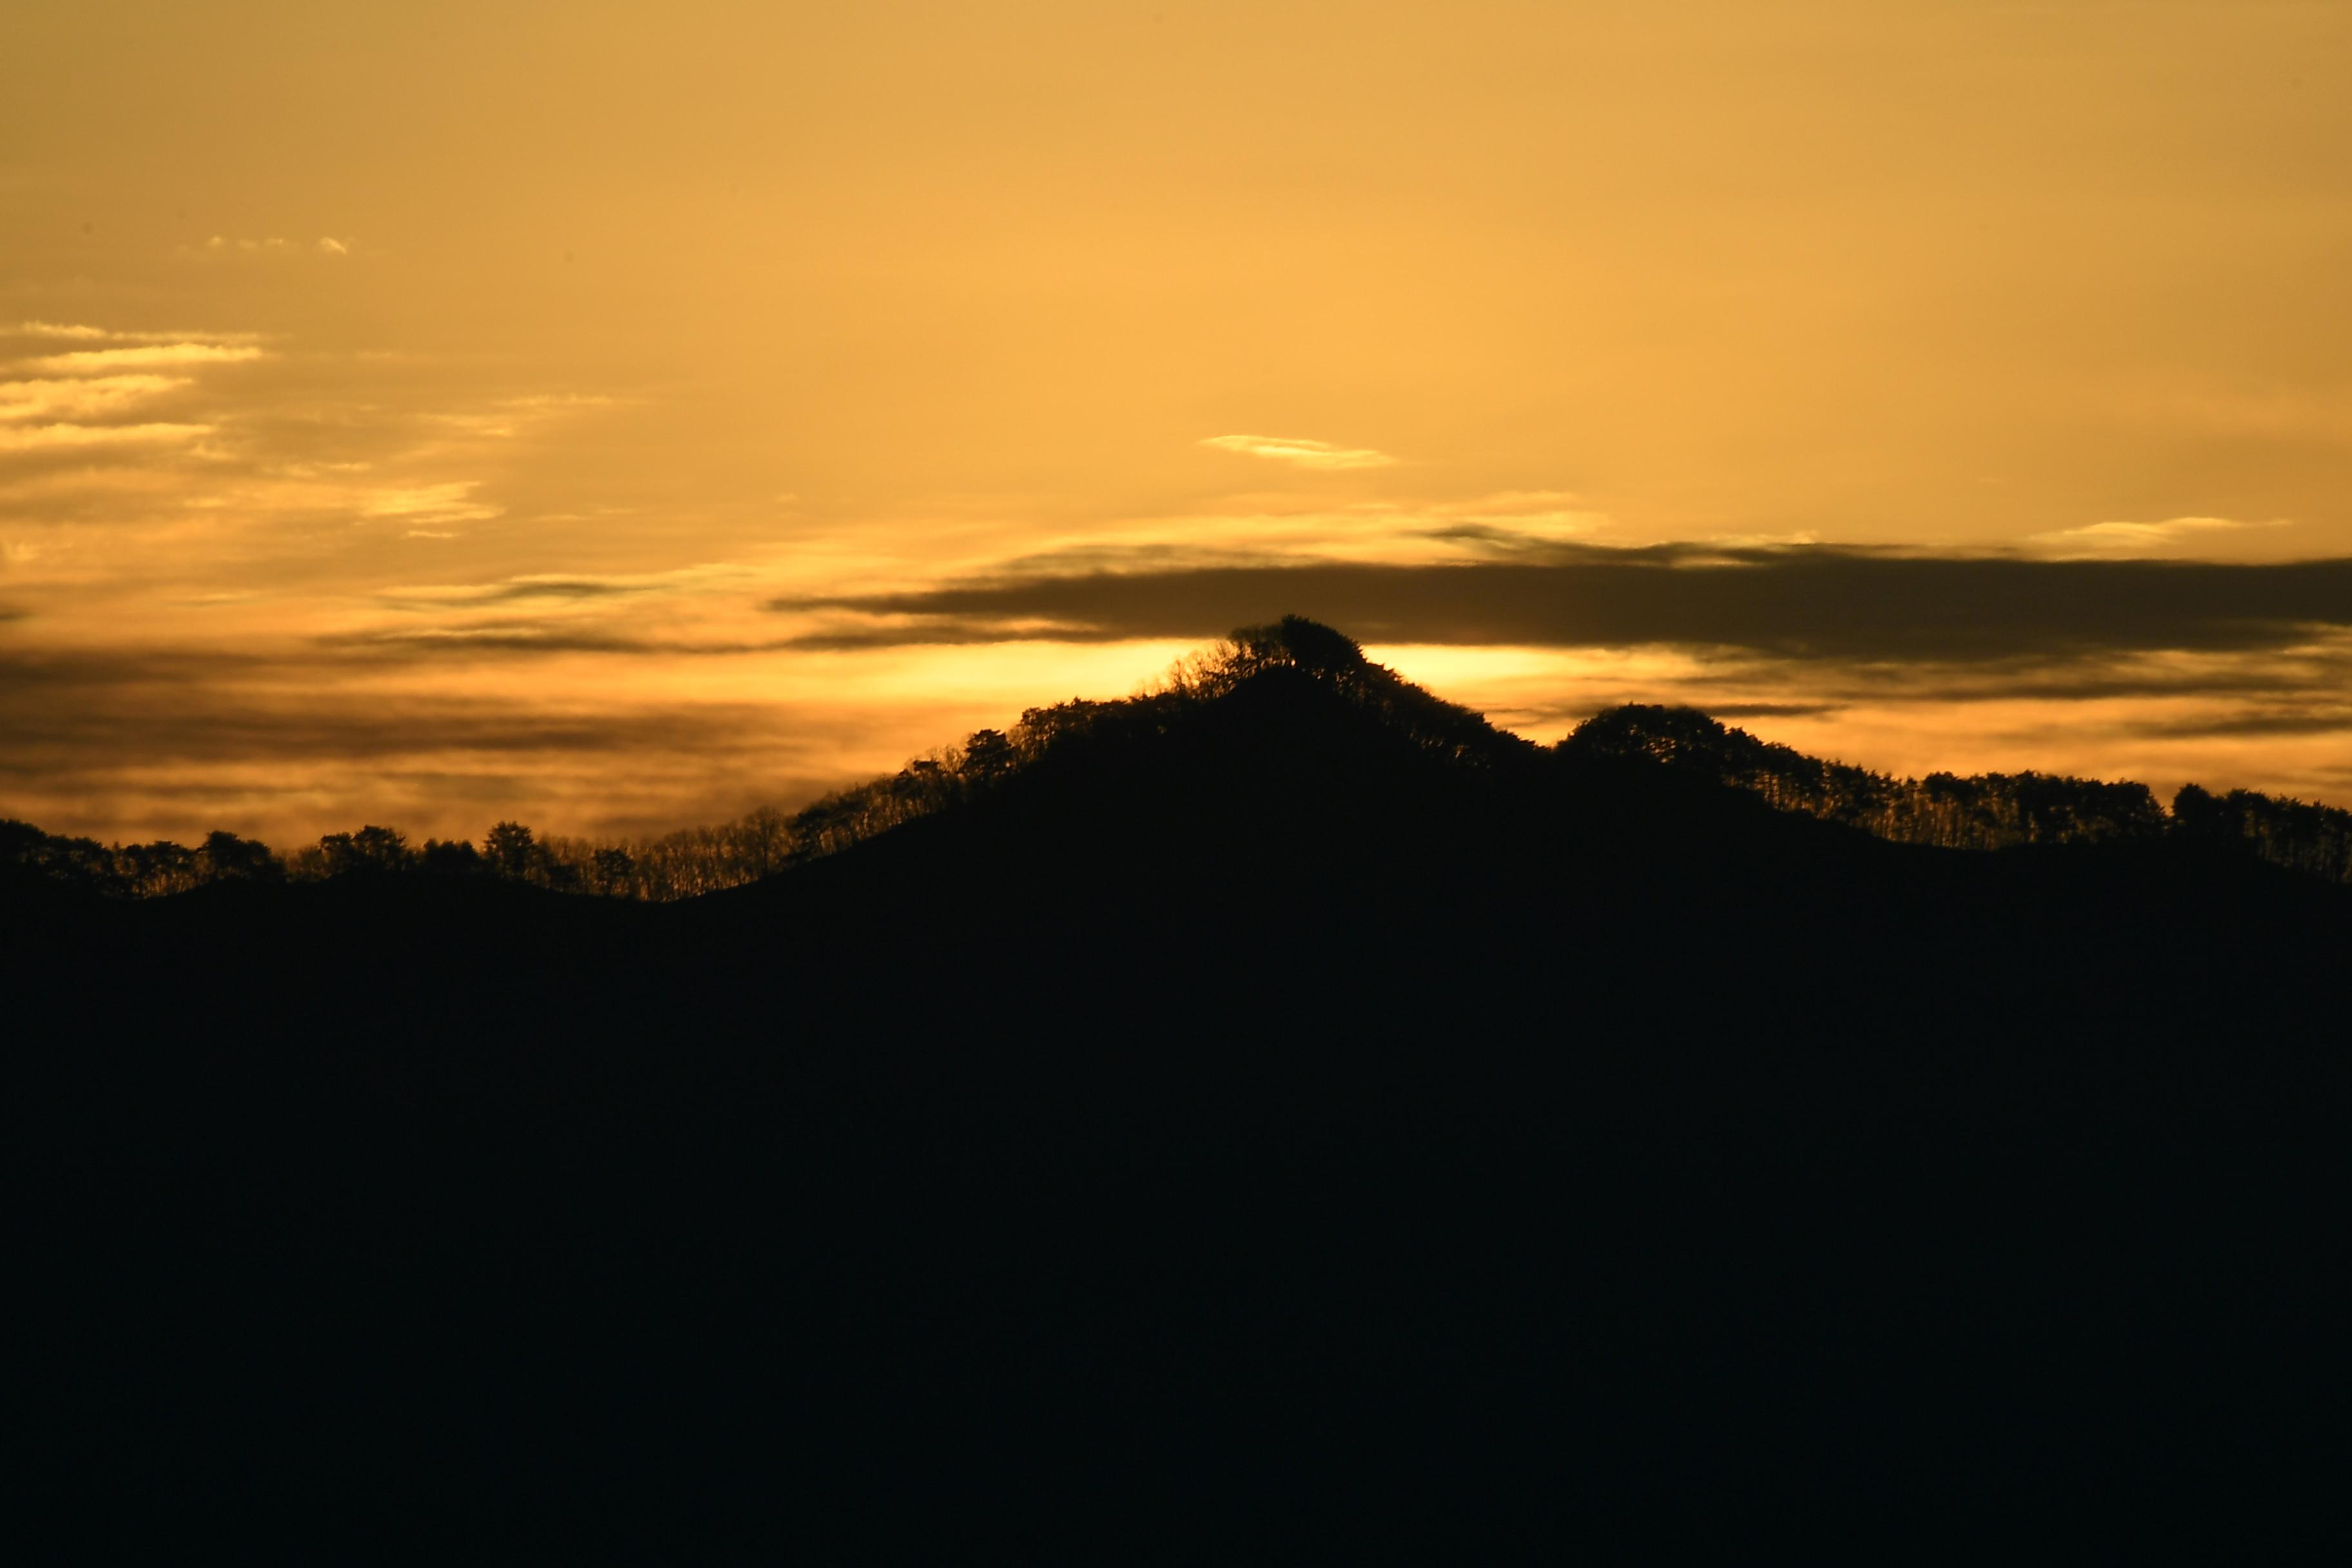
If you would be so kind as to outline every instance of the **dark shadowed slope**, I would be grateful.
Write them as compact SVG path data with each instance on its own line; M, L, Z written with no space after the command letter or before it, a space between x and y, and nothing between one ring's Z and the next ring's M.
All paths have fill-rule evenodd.
M1686 768L1517 741L1364 666L1343 638L1296 628L1161 700L1060 710L986 786L761 884L671 907L560 897L491 879L385 878L215 886L162 901L12 904L8 1105L42 1359L19 1380L41 1459L108 1493L103 1517L250 1542L301 1526L401 1554L583 1527L657 1554L991 1557L1556 1553L1622 1532L1650 1554L1685 1535L1890 1533L1915 1549L1965 1529L2095 1548L2205 1501L2228 1529L2284 1523L2331 1490L2346 1462L2346 968L2352 897L2181 836L1969 855L1880 840ZM2073 1537L2023 1522L2056 1503L2074 1513Z

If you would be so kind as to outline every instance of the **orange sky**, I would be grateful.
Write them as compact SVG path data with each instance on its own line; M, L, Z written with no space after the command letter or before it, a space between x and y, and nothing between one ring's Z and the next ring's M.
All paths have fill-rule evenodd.
M2328 567L2352 546L2352 8L2335 3L1172 5L176 5L28 0L0 12L0 814L110 837L237 828L289 844L364 820L467 836L508 815L558 831L645 831L795 801L1042 701L1127 691L1233 616L1304 610L1302 563L1397 566L1361 635L1406 674L1548 740L1605 701L1696 700L1776 740L1898 770L2032 767L2271 788L2352 805L2352 605ZM1931 563L2011 557L2033 570L1958 595L1943 640L1864 636L1889 552ZM1510 592L1610 595L1612 552L1662 544L1651 617L1477 615L1495 563L1559 570ZM2063 568L2147 557L2268 565L2269 576L2151 578ZM1772 613L1719 627L1706 617L1724 572L1746 572ZM1934 574L1896 585L1937 618ZM1171 596L1136 611L1139 574Z

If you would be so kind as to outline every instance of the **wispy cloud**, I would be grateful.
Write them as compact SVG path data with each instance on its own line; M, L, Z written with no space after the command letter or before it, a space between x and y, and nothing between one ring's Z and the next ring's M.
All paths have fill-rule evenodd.
M129 374L94 378L0 382L0 421L64 416L68 419L110 414L191 384L186 378L150 374Z
M219 331L205 330L140 331L102 327L87 323L66 323L32 320L20 322L12 330L0 327L0 335L78 342L106 342L126 343L176 343L252 344L263 341L263 334L247 331Z
M178 445L194 441L215 432L211 425L152 423L133 425L100 426L63 424L26 426L0 426L0 452L22 452L92 447Z
M1329 500L1287 507L1276 504L1248 510L1223 510L1109 520L1039 537L1018 556L969 563L964 569L1025 576L1097 570L1125 572L1213 565L1256 566L1354 562L1407 564L1541 559L1557 549L1579 546L1616 527L1616 520L1570 492L1532 489L1449 500L1366 499L1331 505ZM936 571L950 564L935 559L925 563Z
M326 646L357 648L401 648L422 652L645 652L655 647L642 639L588 626L535 622L503 623L382 629L330 639Z
M470 496L480 481L462 480L401 488L383 489L363 495L357 505L360 514L370 519L393 518L438 522L482 521L500 516L503 509L473 500Z
M2053 551L2123 554L2146 552L2213 534L2292 526L2290 519L2252 521L2210 516L2184 516L2158 521L2112 521L2032 536L2031 542Z
M184 258L219 262L294 258L308 255L333 258L349 257L358 249L357 242L348 237L322 236L309 243L279 237L232 238L225 235L213 235L200 244L182 244L176 250Z
M1420 508L1389 507L1379 509L1402 519L1416 520L1412 531L1423 537L1447 542L1478 553L1508 554L1538 552L1562 542L1587 540L1614 521L1607 513L1582 505L1573 493L1561 491L1510 491L1458 502L1438 503Z
M267 352L254 345L189 342L179 342L72 352L38 357L24 362L27 368L50 374L90 374L138 368L240 363L264 358Z
M1243 435L1228 435L1205 438L1201 444L1224 450L1321 470L1340 470L1393 466L1398 459L1370 448L1350 448L1312 439Z
M748 568L726 563L711 563L656 573L617 574L525 574L484 584L407 586L386 589L381 597L404 606L458 608L538 600L588 601L668 593L687 593L740 583L751 574Z
M507 514L507 497L484 495L513 472L509 438L612 405L613 399L523 384L455 401L440 372L284 353L258 334L204 328L165 333L101 322L0 320L0 560L41 573L109 571L143 558L142 540L171 552L175 571L202 574L230 559L244 570L356 574L362 595L382 585L383 548L399 548L407 561L465 555L438 546ZM370 524L340 538L321 531ZM102 523L103 533L66 531Z

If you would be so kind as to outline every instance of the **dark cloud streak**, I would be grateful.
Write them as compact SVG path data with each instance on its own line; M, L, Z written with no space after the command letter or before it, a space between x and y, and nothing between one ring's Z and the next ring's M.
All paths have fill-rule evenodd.
M312 646L346 661L371 664L406 664L580 653L609 654L660 658L723 658L776 652L807 646L789 638L731 642L669 642L551 623L519 622L441 627L399 628L338 635L316 639Z
M2337 709L2333 710L2260 711L2218 716L2211 719L2158 722L2147 726L2151 733L2179 737L2259 736L2295 736L2352 732L2352 710Z
M373 658L412 663L420 659L522 654L593 653L653 654L686 651L622 635L581 628L550 628L523 625L370 632L320 639L319 647L363 659Z
M1671 645L1742 649L1780 659L1897 664L1970 664L2161 651L2241 652L2291 647L2317 629L2352 627L2352 559L2258 565L2143 561L2053 561L2015 557L1937 558L1829 548L1724 552L1672 547L1642 552L1576 551L1546 562L1418 566L1335 563L999 578L908 593L772 601L776 611L846 610L877 620L804 634L795 646L824 648L1038 639L1081 641L1202 637L1290 612L1313 616L1370 642L1584 647Z
M362 712L335 702L275 703L231 696L193 706L117 694L104 705L12 705L4 721L9 745L0 752L0 777L48 778L68 763L84 765L135 760L142 764L305 760L377 761L425 753L583 754L654 751L688 755L773 750L771 717L754 709L710 706L676 716L634 713L587 716L538 712L522 704L399 701Z
M840 735L823 731L781 736L772 710L751 703L704 703L683 709L647 708L592 713L552 711L527 698L381 697L316 686L314 667L262 658L212 652L169 651L0 658L0 778L50 779L78 768L294 760L376 761L423 753L749 755L803 747L817 756Z

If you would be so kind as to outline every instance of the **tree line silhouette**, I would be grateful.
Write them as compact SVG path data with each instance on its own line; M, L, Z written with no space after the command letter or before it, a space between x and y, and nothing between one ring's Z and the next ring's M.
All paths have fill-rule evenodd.
M2239 789L2218 797L2192 783L2177 792L2168 813L2145 784L2088 780L2033 772L1902 778L1812 757L1727 726L1693 709L1630 705L1604 711L1581 724L1559 744L1564 754L1656 763L1757 795L1777 808L1842 823L1893 841L1979 851L2041 844L2146 842L2169 837L2240 844L2271 863L2334 881L2352 883L2352 812Z
M65 884L111 897L151 897L174 894L222 879L284 880L288 868L265 844L224 831L214 831L194 849L164 839L144 844L104 844L91 838L50 835L22 820L0 819L0 872Z
M1691 709L1632 704L1605 711L1580 725L1560 745L1570 755L1654 763L1759 795L1774 807L1842 823L1894 841L1986 851L2027 844L2134 841L2162 837L2172 828L2168 815L2147 785L2133 782L2108 783L2030 772L1963 777L1942 772L1914 780L1811 757L1785 745L1765 742Z
M1654 765L1758 795L1774 808L1833 821L1893 841L1979 852L2041 844L2149 842L2170 837L2237 845L2278 866L2337 882L2352 882L2352 812L2239 789L2217 795L2191 784L2178 792L2168 811L2146 784L2028 773L1902 778L1812 756L1725 725L1696 709L1628 704L1594 715L1549 749L1511 734L1370 662L1350 637L1295 616L1246 629L1175 664L1157 685L1121 700L1071 700L1025 710L1009 730L982 729L888 775L830 794L794 812L766 805L731 821L626 840L540 835L515 820L495 823L480 841L427 839L418 847L395 829L370 824L282 856L257 841L216 830L193 849L169 841L120 845L47 834L26 822L0 820L0 870L125 899L170 895L221 880L300 881L394 874L500 878L566 893L668 902L746 884L973 799L1058 759L1129 746L1273 668L1293 669L1378 718L1385 730L1438 765L1479 768Z

